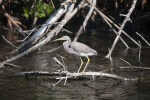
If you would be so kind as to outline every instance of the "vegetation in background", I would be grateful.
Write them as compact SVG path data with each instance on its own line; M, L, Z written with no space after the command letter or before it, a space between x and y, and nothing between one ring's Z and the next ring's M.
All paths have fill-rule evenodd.
M39 18L46 17L46 15L50 15L51 11L52 11L52 7L51 3L47 4L44 2L42 1L44 0L26 0L27 4L24 8L23 6L23 10L24 14L23 15L27 18L29 18L29 16L34 16L35 18Z
M15 30L13 29L17 27L24 29L30 29L32 25L32 27L36 26L36 22L40 22L36 20L43 18L42 19L48 15L50 15L50 14L53 9L50 0L0 0L0 26L6 27L4 28L0 28L3 30L7 28L9 30ZM138 0L136 7L135 13L131 16L133 19L133 24L132 26L128 25L127 29L133 30L137 30L140 29L142 34L148 35L149 38L149 34L146 34L150 31L149 26L150 16L149 18L150 4L149 6L150 2L149 0ZM133 0L115 0L111 1L107 0L97 0L97 6L101 11L106 13L107 16L109 16L109 18L115 19L115 21L118 25L121 21L122 22L123 17L118 16L121 14L127 13L128 10L132 1ZM62 1L63 0L51 0L54 2L56 9L59 7ZM79 13L79 16L84 16L83 13ZM97 24L93 24L96 26L96 25L98 26ZM80 17L78 18L80 18L79 20L82 18ZM76 20L75 23L77 23Z
M52 8L51 2L47 2L47 3L42 0L15 0L17 1L11 0L5 0L0 2L0 23L2 26L0 27L3 27L2 30L6 30L11 33L14 33L14 31L16 28L19 29L24 29L31 28L28 26L35 26L38 19L39 18L43 18L50 14L51 13L53 9Z

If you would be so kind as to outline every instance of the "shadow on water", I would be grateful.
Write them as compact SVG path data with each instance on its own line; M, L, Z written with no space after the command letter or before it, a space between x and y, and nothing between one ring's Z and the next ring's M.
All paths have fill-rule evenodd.
M108 47L110 48L113 42L114 37L107 33L103 34L98 32L95 35L83 36L78 40L84 43L95 49L99 53L98 56L92 56L90 64L88 66L86 71L106 71L106 72L118 75L125 77L133 78L137 77L141 79L139 82L121 81L108 78L101 77L97 77L95 81L90 82L90 84L84 85L88 83L93 79L73 79L68 80L66 85L64 87L64 80L55 87L51 89L49 88L58 81L47 76L38 76L37 78L34 76L29 76L27 78L20 76L13 76L20 72L37 70L40 71L49 71L51 72L59 70L61 67L53 59L53 57L57 57L61 61L61 56L65 57L64 61L69 71L73 72L77 71L78 67L80 64L80 60L78 56L74 55L68 53L62 48L51 53L47 53L46 51L61 46L62 42L53 43L49 43L42 47L40 51L34 54L30 54L15 61L13 63L22 67L21 69L11 68L13 67L7 67L0 70L0 100L46 100L61 99L68 100L72 99L77 100L131 100L149 100L150 96L150 80L149 76L150 71L138 69L119 69L119 67L131 67L125 62L121 59L128 61L132 66L138 67L139 65L144 67L149 67L150 62L149 61L150 54L149 52L150 48L142 48L141 59L142 65L138 61L139 48L125 49L124 50L124 46L120 43L118 43L112 56L113 58L113 67L111 67L110 62L103 58L107 55L108 51ZM9 46L5 45L1 49L0 47L0 51L4 51ZM5 59L6 54L0 54L1 60ZM84 58L83 60L85 61L88 59ZM129 45L131 44L133 43L129 43Z

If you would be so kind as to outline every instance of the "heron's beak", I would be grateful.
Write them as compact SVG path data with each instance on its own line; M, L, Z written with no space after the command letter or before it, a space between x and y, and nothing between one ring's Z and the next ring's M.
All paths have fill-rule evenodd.
M50 42L53 42L61 40L67 40L63 37L56 39Z

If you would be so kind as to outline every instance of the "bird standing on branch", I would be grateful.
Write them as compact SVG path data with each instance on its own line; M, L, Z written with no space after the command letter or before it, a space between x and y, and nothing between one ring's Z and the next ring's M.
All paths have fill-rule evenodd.
M83 62L81 56L83 56L87 58L87 62L84 68L83 72L85 72L86 69L88 64L89 64L90 60L88 56L90 56L97 55L97 54L96 50L95 50L84 44L79 42L71 42L71 41L70 37L66 36L64 36L60 38L53 41L64 40L66 40L63 44L64 49L68 52L74 54L78 55L78 57L79 55L81 59L81 63L80 66L78 70L78 74L83 64Z

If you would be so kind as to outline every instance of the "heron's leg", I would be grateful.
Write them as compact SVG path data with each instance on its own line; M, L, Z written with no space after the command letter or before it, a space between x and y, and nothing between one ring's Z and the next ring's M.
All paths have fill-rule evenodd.
M86 68L90 61L89 57L87 56L86 56L88 60L84 69L83 72L85 72Z
M81 62L81 63L77 73L79 73L80 70L83 64L83 61L81 57L80 56Z

